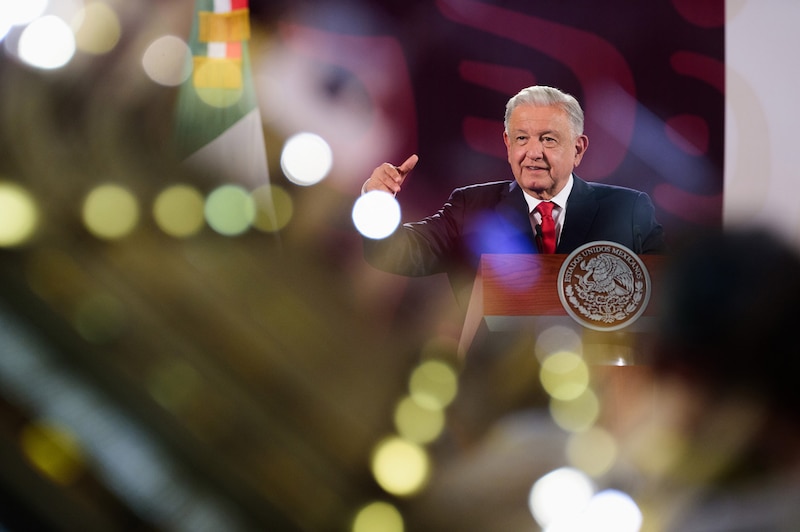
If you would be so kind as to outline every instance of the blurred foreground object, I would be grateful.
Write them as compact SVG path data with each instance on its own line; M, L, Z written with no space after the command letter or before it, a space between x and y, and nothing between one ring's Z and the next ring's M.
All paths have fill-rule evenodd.
M641 499L658 520L659 530L684 531L779 531L800 529L800 510L796 503L800 494L800 395L797 379L800 362L797 335L797 302L800 298L800 256L787 244L763 230L735 230L697 237L676 252L667 271L657 349L653 361L656 396L654 416L625 436L627 455L650 482L642 484Z
M176 139L180 153L194 170L208 175L212 180L219 181L221 175L251 186L265 185L269 180L263 129L254 86L248 42L250 37L248 0L219 1L209 0L197 0L189 43L192 55L191 74L181 86L179 95Z

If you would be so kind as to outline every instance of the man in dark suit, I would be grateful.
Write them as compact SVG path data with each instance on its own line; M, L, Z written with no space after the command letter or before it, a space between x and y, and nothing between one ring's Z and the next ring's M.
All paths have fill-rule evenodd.
M581 180L572 172L580 163L588 147L588 137L583 134L583 111L574 97L552 87L534 86L522 90L507 102L503 138L515 180L479 184L456 189L442 208L435 214L417 222L404 224L388 238L380 240L365 239L365 256L372 265L392 273L415 276L446 272L457 293L462 282L472 283L481 254L489 253L569 253L587 242L602 240L617 242L639 254L665 252L665 242L662 227L655 219L653 204L647 194L632 189ZM376 189L397 194L407 176L418 162L418 156L413 155L397 167L386 162L374 170L362 189L365 193Z

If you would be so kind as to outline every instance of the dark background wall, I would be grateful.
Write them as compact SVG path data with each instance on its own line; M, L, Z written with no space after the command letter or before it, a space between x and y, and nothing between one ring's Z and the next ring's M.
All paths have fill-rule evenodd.
M408 218L428 213L442 204L451 188L480 181L511 178L502 141L502 117L506 100L521 88L533 84L551 84L575 95L584 105L590 149L577 173L583 178L639 188L652 195L662 222L671 235L721 222L724 142L724 1L663 0L649 2L579 1L555 2L450 0L446 1L386 2L379 5L365 2L313 2L287 7L276 20L282 42L320 64L320 94L333 101L359 92L372 113L387 117L396 136L387 150L364 162L364 171L382 162L381 154L397 164L414 151L422 158L401 199ZM274 18L276 8L261 12L254 1L255 15Z

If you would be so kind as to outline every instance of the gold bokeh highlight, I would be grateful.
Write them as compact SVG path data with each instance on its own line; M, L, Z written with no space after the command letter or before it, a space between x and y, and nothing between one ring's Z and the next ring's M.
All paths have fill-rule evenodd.
M417 493L424 487L430 475L430 459L426 450L420 446L403 438L392 436L383 440L376 445L372 459L372 471L375 479L381 487L389 493L398 496L409 496Z
M277 232L283 229L288 225L292 218L294 213L294 205L292 197L286 189L279 185L270 184L259 187L252 192L251 196L255 204L256 210L256 215L252 225L257 229L264 232Z
M125 237L133 231L139 220L139 205L137 200L127 188L113 184L105 184L97 187L88 194L83 205L82 216L85 227L93 234L99 238L111 240Z
M421 363L412 373L409 380L410 395L420 404L432 409L442 409L448 406L456 397L458 389L458 377L454 369L448 364L439 360L428 360Z
M37 229L39 222L39 211L32 195L22 186L9 182L0 182L0 247L12 247L24 244L30 239Z
M67 428L53 423L41 421L35 421L23 427L20 436L20 446L25 456L32 465L47 478L60 485L70 485L74 483L84 470L84 461L79 442L74 434Z
M153 207L153 216L158 227L167 234L179 238L189 237L197 233L203 228L205 223L204 210L205 201L203 195L191 185L179 184L170 187L164 190L156 197Z

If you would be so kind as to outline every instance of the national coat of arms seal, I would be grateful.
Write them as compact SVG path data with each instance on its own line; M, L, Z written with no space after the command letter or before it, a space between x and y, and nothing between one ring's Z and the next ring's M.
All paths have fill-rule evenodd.
M650 298L651 286L650 276L644 264L636 254L626 247L610 241L596 241L585 244L574 251L563 261L558 278L558 290L561 303L568 314L576 321L585 327L600 331L615 331L628 326L638 319L646 308Z

